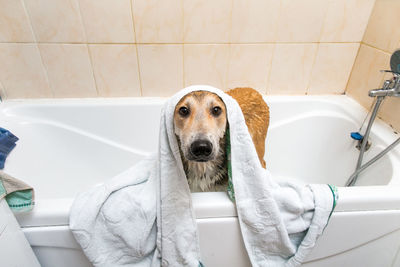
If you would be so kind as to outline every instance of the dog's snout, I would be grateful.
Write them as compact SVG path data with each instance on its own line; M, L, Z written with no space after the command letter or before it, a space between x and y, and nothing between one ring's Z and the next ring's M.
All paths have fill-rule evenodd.
M206 157L210 156L212 152L213 146L211 142L207 140L196 140L191 144L190 149L191 154L195 156L196 157Z

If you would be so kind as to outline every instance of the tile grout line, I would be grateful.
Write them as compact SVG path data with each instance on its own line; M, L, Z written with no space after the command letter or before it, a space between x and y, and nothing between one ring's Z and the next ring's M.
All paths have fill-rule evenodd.
M229 39L228 48L228 57L225 75L223 83L224 83L224 87L223 91L224 91L228 90L229 80L230 74L229 76L230 70L231 59L232 53L232 34L233 16L233 12L234 2L235 1L231 0L231 3L230 8L231 6L230 15L230 21L229 32L229 36L228 41Z
M33 27L30 15L26 7L25 0L21 0L21 1L25 14L27 17L29 21L29 27L31 31L32 35L34 39L34 43L38 44L39 42L37 41L37 37L35 31L34 32Z
M232 44L232 35L233 19L233 14L234 0L231 0L231 2L230 9L231 7L230 13L230 17L229 34L228 43L231 44Z
M267 96L270 90L269 86L272 69L272 66L275 53L276 48L276 44L272 44L273 46L272 51L272 55L270 60L268 73L265 75L267 75L266 79L266 83L264 92Z
M368 20L364 29L364 31L360 41L360 45L361 47L361 42L362 44L367 32L368 26L371 20L371 16L376 6L377 0L374 0L374 2L373 7L372 7L369 15Z
M276 42L278 34L278 23L277 23L276 23L274 31L274 36L275 42L272 43L273 47L272 51L272 55L270 61L270 67L268 71L265 92L266 95L271 94L271 88L270 84L271 80L271 76L273 65L273 61L275 57L275 54L277 46L277 42ZM277 20L279 23L280 15L281 17L282 5L282 0L280 0L279 3L278 17ZM268 44L267 42L266 44Z
M232 57L232 44L229 44L228 47L228 60L226 68L227 68L225 75L224 86L223 92L229 89L234 89L232 88L228 88L229 82L231 61Z
M31 17L26 6L25 0L21 0L21 1L25 14L27 17L29 21L29 27L32 33L32 35L34 39L34 43L37 49L40 58L43 71L44 71L45 77L46 80L51 92L51 97L55 98L55 90L53 86L50 82L50 80L47 68L44 63L44 59L43 58L42 53L39 47L38 37L37 37L35 32L33 28Z
M319 35L318 41L320 41L317 43L321 43L322 36L324 32L327 21L327 16L330 6L332 2L332 0L330 0L329 0L327 4L326 11L325 9L325 14ZM337 1L335 0L333 0L333 1Z
M362 41L360 43L360 47L361 45L361 44L366 46L370 46L368 47L373 48L377 50L386 54L387 54L391 55L392 53L393 52L389 52L385 50L379 48L375 46L369 44Z
M320 48L320 44L318 44L317 47L316 51L314 55L313 61L310 74L309 79L307 82L307 86L305 91L305 95L309 95L310 91L309 90L311 85L312 75L313 75L316 62L317 58Z
M360 41L356 56L353 62L353 64L349 75L346 83L345 89L343 94L346 95L347 95L348 91L348 88L350 80L352 76L355 65L356 62L360 52L361 46L361 41Z
M184 0L181 0L181 4L182 20L182 39L182 84L184 89L186 86L186 81L185 76L186 78L185 63L185 55L184 50L185 52L184 37L185 20L184 4Z
M55 45L59 44L72 45L86 44L91 45L127 45L131 44L146 45L177 45L181 44L190 45L226 45L230 44L241 45L254 45L277 44L295 44L293 45L304 44L349 44L360 43L358 42L278 42L272 41L274 42L236 42L234 43L228 42L210 43L206 42L202 43L190 42L187 43L183 42L174 42L166 43L159 42L155 43L137 42L0 42L0 44L35 44L33 43L42 44ZM390 53L390 52L377 48L371 45L370 46L380 50L386 53ZM369 45L364 43L362 44Z
M310 74L309 79L307 82L307 85L305 89L305 95L309 95L310 93L310 88L315 66L316 64L317 58L320 48L322 36L324 32L327 21L327 16L332 0L328 1L326 9L324 15L324 17L319 34L318 42L316 51L314 57L312 65Z
M140 62L139 58L138 47L136 31L134 19L133 10L133 2L131 2L135 0L130 0L130 9L131 17L133 28L133 32L135 39L135 41L134 46L135 44L136 58L137 68L139 81L140 91L140 96L144 97L143 92L143 88L141 74Z
M97 94L97 96L100 96L99 90L96 78L94 72L94 67L92 53L90 49L88 44L86 44L86 46L88 54L89 59L91 66L91 70L95 86Z
M270 67L268 73L267 82L265 90L265 93L266 95L271 94L271 85L270 87L271 80L271 76L275 54L277 47L277 43L273 44L273 49L271 58L270 63Z
M361 105L365 107L368 111L370 107L373 100L374 99L368 98L367 102L369 103L365 106L364 105L362 102L362 100L363 96L360 97L360 95L355 95L353 98ZM368 68L366 77L370 77L372 76L371 71L373 71L369 68ZM363 88L364 92L367 93L370 88ZM382 75L381 82L384 75L383 73ZM379 110L378 112L378 118L379 116ZM361 48L361 45L360 46Z
M85 44L88 55L91 68L92 77L94 82L95 87L97 96L98 97L100 96L99 91L98 85L96 79L94 72L94 67L93 62L92 55L89 48L88 37L87 31L86 29L86 25L84 22L82 13L79 0L76 0L76 2L78 6L80 22L83 29L83 34L84 32L86 42Z

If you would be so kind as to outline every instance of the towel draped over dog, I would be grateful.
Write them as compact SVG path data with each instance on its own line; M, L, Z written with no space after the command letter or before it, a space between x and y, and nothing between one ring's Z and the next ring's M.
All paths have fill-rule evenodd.
M175 106L183 96L193 91L207 91L217 94L226 105L230 136L230 152L231 178L240 228L248 255L253 266L298 266L303 262L327 224L337 196L329 185L318 185L300 186L290 182L282 183L276 182L268 171L262 168L239 105L233 98L219 90L209 86L191 86L180 91L167 101L162 109L158 153L141 161L130 169L99 186L78 195L71 209L70 218L70 228L89 260L96 266L202 266L195 214L192 207L191 195L183 167L173 124Z

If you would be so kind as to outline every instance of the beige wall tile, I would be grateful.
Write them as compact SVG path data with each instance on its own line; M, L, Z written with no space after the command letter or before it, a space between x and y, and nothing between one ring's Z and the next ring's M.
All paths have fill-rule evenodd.
M80 0L80 8L87 36L88 42L93 43L131 43L135 42L132 17L131 12L131 5L130 0L119 0L115 1L111 0Z
M138 65L135 45L112 45L106 44L104 45L89 45L90 54L92 59L94 74L99 95L104 97L121 96L140 96L141 94Z
M34 39L29 20L25 11L22 0L0 0L0 42L33 42Z
M183 0L184 12L184 43L227 43L230 41L232 6L232 0L220 0L216 1L210 0Z
M389 65L390 55L377 49L371 47L363 44L361 44L360 49L356 58L352 72L347 86L346 93L361 103L364 107L369 108L370 105L373 99L368 96L368 91L372 89L380 88L382 85L382 81L384 74L379 71L383 69L387 69Z
M391 53L400 46L400 32L399 28L400 22L400 1L396 0L376 0L375 6L372 12L364 37L362 41L370 45Z
M135 24L136 37L138 43L183 43L183 0L132 0L133 7L132 7Z
M92 71L87 45L79 44L40 44L39 47L49 79L50 84L53 89L55 97L93 97L97 96L95 84Z
M185 87L188 86L198 84L210 85L223 90L227 89L227 75L229 59L229 45L216 45L202 44L198 45L192 44L184 44L184 74L185 82L184 80Z
M375 2L375 0L331 0L329 3L328 9L324 24L321 38L321 42L359 42L361 41L367 25L372 10Z
M274 44L232 44L230 47L230 52L227 87L229 89L237 87L252 87L262 93L266 93L267 84L274 48Z
M52 92L49 86L43 66L37 45L33 44L0 44L0 77L8 98L41 98L52 97Z
M342 94L345 90L350 73L359 48L359 43L350 43L338 44L320 43L319 46L311 77L310 85L308 93L313 94Z
M271 70L269 80L269 84L267 89L267 93L272 94L305 94L308 86L312 68L317 49L317 44L276 44L272 62Z
M183 88L183 45L138 45L138 49L139 65L142 89L143 96L171 96L176 92Z
M232 21L232 32L231 41L235 43L264 42L274 42L276 39L276 31L279 13L280 1L272 0L233 0Z
M84 42L86 41L82 22L80 17L79 6L77 0L25 0L26 7L30 16L32 24L38 42Z
M304 0L300 1L286 0L282 0L277 32L277 42L318 42L320 38L323 23L328 5L328 0Z

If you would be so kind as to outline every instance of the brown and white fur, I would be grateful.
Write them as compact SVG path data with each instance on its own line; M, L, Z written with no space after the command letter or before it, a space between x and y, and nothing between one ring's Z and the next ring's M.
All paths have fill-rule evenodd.
M207 91L195 91L184 96L176 106L174 114L174 127L180 149L182 161L191 191L195 192L202 191L225 191L228 182L225 142L225 135L227 127L226 107L222 100L215 94ZM256 90L249 88L237 88L226 92L237 101L243 113L248 128L257 152L261 165L265 168L264 154L265 150L265 142L269 121L269 108L260 95Z

